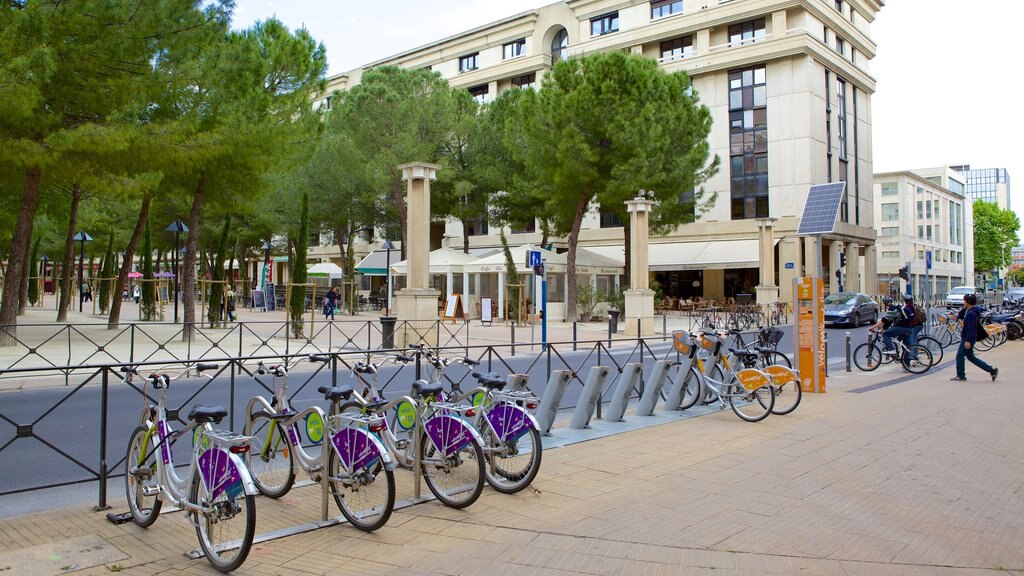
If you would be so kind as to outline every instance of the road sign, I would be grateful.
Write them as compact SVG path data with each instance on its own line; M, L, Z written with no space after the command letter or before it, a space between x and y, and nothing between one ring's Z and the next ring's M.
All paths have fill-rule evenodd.
M786 262L784 265L785 269L794 269L795 267L794 262Z
M537 250L530 250L529 253L529 259L528 266L532 267L536 267L541 265L541 251Z
M932 269L932 251L930 250L926 250L925 253L926 267L927 271Z

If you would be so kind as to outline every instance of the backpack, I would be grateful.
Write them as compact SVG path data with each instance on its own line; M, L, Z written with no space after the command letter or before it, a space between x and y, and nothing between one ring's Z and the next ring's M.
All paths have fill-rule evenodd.
M923 308L918 306L914 306L914 314L912 322L912 326L917 326L925 324L927 320L926 312Z
M985 325L979 316L977 320L976 335L976 342L984 341L990 337L985 327Z

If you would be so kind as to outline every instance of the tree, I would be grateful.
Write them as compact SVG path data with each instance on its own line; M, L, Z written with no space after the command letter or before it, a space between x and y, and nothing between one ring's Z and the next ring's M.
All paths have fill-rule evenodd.
M29 275L28 300L34 307L39 299L39 282L42 278L38 260L39 248L42 237L37 237L32 246L31 256L29 260L29 264L31 272Z
M295 256L291 266L291 285L289 311L293 336L300 339L303 335L303 324L302 319L305 308L306 287L301 285L307 282L307 250L309 234L309 221L308 196L304 194L302 200L302 209L299 227L295 239Z
M499 290L507 288L507 298L508 298L506 319L523 324L523 310L520 309L520 296L522 288L519 282L519 277L516 265L513 260L508 242L503 230L499 233L505 260L506 287L499 287Z
M157 320L157 312L155 302L155 287L153 265L153 260L152 237L148 219L145 224L144 238L142 254L142 267L140 313L140 317L145 321L153 321Z
M474 221L481 219L486 220L487 212L488 191L483 184L482 172L486 167L486 158L479 154L487 148L485 140L478 137L483 119L479 114L479 107L468 91L455 88L450 97L452 108L452 124L450 134L441 141L440 150L442 167L436 185L432 186L431 192L434 197L431 206L435 217L454 217L462 223L463 233L463 251L469 254L469 235Z
M228 250L228 240L231 218L225 217L217 252L214 257L212 276L213 281L209 296L208 321L211 327L217 326L222 320L224 294L225 294L223 283L225 277L224 260L229 257Z
M1021 243L1017 234L1020 228L1020 220L1012 210L999 208L997 204L980 200L976 200L973 204L974 232L974 244L975 272L986 272L1008 266L1012 262L1011 249Z
M115 294L118 292L112 279L114 270L114 252L113 248L114 236L113 231L109 231L108 241L101 268L100 275L102 279L98 292L99 300L99 305L101 313L108 313L110 304L112 298L116 298Z
M560 61L546 78L541 91L524 91L517 107L516 124L522 128L511 132L512 149L522 161L531 181L551 183L541 192L522 190L535 205L544 205L556 233L568 236L567 294L576 294L576 248L584 215L594 205L615 206L636 195L640 189L652 190L661 207L655 223L665 226L685 221L684 195L717 171L718 159L709 160L710 113L693 92L685 72L665 73L652 59L614 51ZM566 302L568 319L576 319L576 298L569 297Z

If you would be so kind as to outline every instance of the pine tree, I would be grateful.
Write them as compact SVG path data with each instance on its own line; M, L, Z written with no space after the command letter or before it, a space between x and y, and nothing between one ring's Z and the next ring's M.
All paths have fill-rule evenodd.
M297 236L295 242L295 255L291 269L291 289L289 307L289 313L292 323L292 332L294 337L299 338L303 337L303 324L302 320L305 307L306 286L298 286L307 282L307 249L309 234L309 224L308 195L303 194L301 217Z

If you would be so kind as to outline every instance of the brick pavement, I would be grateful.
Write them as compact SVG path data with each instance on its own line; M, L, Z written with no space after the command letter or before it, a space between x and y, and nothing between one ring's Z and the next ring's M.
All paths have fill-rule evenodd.
M1002 369L998 383L969 366L967 383L950 382L951 360L938 372L861 392L865 386L902 377L897 368L884 367L874 374L834 372L826 395L806 395L796 413L752 424L740 421L729 410L548 450L534 488L509 497L489 490L469 510L452 510L432 501L397 510L385 528L367 535L342 524L257 544L238 574L270 575L403 574L600 574L813 574L846 576L1024 574L1024 434L1018 420L1024 408L1024 365L1016 357L1020 344L1012 342L985 355ZM168 514L146 531L131 524L115 526L85 507L36 514L0 521L0 573L24 574L215 574L204 560L188 560L183 553L197 547L196 536L180 514ZM315 521L319 516L319 489L306 485L280 501L258 498L257 533ZM399 498L411 496L411 473L399 471ZM125 510L123 500L112 498L115 509Z

